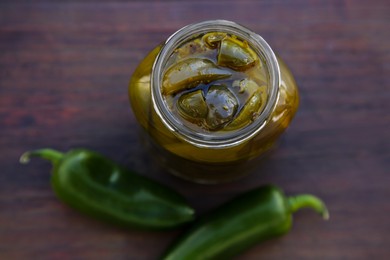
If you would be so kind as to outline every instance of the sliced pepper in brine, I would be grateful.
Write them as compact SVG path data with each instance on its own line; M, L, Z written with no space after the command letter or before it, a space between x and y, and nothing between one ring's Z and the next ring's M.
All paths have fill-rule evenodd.
M198 84L202 83L206 84L216 80L230 77L231 73L225 69L221 69L208 59L193 58L189 58L172 66L165 74L163 82L162 91L164 95L174 94L185 89L189 89L194 87Z
M213 33L208 33L203 36L202 38L203 40L207 45L208 46L213 49L217 48L222 40L227 37L227 34L222 32L211 32Z
M257 56L255 52L251 49L247 42L244 42L234 38L224 38L221 42L217 59L217 65L228 67L232 69L242 71L254 66L257 60Z
M244 79L236 80L232 83L232 87L234 91L236 91L238 95L245 95L247 100L248 99L253 95L253 93L259 90L259 85L253 80L246 78Z
M229 124L223 129L228 131L235 130L242 127L247 125L255 119L259 112L260 108L262 104L262 92L263 91L259 90L253 93L253 94L248 101L241 110L236 118Z
M206 117L208 112L208 108L202 93L202 90L197 90L192 92L184 94L179 98L178 103L178 110L181 116L182 116L186 119L192 122L197 122Z
M237 110L238 106L238 102L236 98L232 92L225 86L221 85L215 85L210 87L207 93L206 98L206 102L208 106L209 110L206 120L207 125L211 131L219 128L231 120L234 116Z

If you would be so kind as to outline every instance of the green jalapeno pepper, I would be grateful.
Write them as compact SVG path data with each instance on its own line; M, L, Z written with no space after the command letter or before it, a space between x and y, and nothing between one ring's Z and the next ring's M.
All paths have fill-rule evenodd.
M132 227L146 229L163 229L175 227L192 220L194 216L194 210L185 202L184 198L174 191L147 178L136 174L120 167L110 160L97 153L83 149L72 150L64 154L51 149L40 149L23 154L21 158L22 163L28 162L30 157L39 157L50 160L53 164L53 174L51 180L52 188L60 199L70 206L96 218L126 227Z
M300 195L292 197L285 197L283 193L279 188L272 186L264 186L245 193L237 197L199 220L189 231L178 238L177 242L173 244L163 257L163 259L170 260L189 259L187 260L206 259L227 259L248 248L264 240L284 234L290 230L292 223L292 213L303 207L310 207L317 211L326 219L329 217L327 209L321 200L314 196L310 195Z

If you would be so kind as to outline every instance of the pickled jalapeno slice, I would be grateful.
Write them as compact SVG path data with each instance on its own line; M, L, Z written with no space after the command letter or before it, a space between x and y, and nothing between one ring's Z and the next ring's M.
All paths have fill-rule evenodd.
M245 95L249 98L253 93L259 89L259 85L254 81L250 79L244 78L246 79L237 80L232 83L232 85L233 89L237 89L235 90L240 94Z
M213 49L218 47L220 43L223 39L227 37L227 35L226 33L218 32L211 32L213 33L208 33L203 36L203 40L207 45L208 46Z
M231 123L226 126L225 130L235 130L247 125L253 121L259 114L259 110L262 104L262 91L258 90L250 97L249 101L248 101L244 106L241 110L238 115Z
M256 55L250 47L247 42L240 41L237 39L229 37L231 38L226 38L222 40L220 46L217 61L218 65L227 67L231 68L235 70L241 70L239 71L245 70L255 65L256 60Z
M209 88L206 97L206 102L208 106L209 110L206 121L207 125L210 130L219 128L231 120L234 116L238 108L238 104L237 100L234 95L226 86L222 85L214 85Z
M178 101L178 109L181 115L188 120L197 123L207 116L208 111L208 107L203 96L202 91L203 90L198 90L191 92L181 95Z
M207 59L194 58L190 58L173 65L166 73L163 82L162 93L166 95L173 94L183 90L191 88L195 86L200 83L209 83L216 80L226 78L231 76L230 72L217 66L211 61Z

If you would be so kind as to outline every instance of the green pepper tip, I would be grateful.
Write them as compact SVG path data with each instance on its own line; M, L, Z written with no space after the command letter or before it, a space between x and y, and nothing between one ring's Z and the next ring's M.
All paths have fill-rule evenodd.
M295 196L286 198L289 205L291 213L293 213L302 208L311 208L321 215L322 216L324 220L328 220L330 216L327 208L323 201L318 198L318 197L308 194L303 194Z
M329 212L326 207L325 210L322 214L323 219L327 221L328 219L329 221L330 216Z
M30 159L31 152L30 154L30 152L26 152L24 153L20 156L19 161L21 164L25 164L29 163Z
M64 154L63 153L56 150L51 149L47 148L42 148L44 149L40 149L26 152L22 154L19 160L19 162L23 164L27 164L30 160L31 157L38 157L51 161L52 163L56 163L58 161L62 158Z

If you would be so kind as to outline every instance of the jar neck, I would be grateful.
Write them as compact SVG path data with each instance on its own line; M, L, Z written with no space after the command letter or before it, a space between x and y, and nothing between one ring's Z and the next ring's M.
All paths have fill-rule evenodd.
M151 78L152 100L155 110L166 127L172 131L177 137L198 147L202 147L212 149L217 149L235 146L245 142L262 130L269 119L277 98L280 81L280 71L277 59L271 48L265 40L257 34L240 25L230 21L222 20L211 20L189 25L179 30L169 37L164 44L153 65ZM217 31L234 35L247 42L257 54L260 57L264 60L268 71L268 99L262 112L252 123L245 127L234 131L228 132L217 131L215 132L202 133L185 126L182 122L173 115L165 104L161 89L163 77L166 70L166 65L174 50L187 41L209 32L217 32Z

